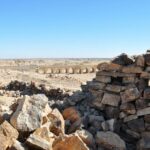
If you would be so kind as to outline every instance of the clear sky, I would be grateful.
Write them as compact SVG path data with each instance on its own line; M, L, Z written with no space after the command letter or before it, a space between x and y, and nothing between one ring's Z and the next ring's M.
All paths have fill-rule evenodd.
M150 0L0 0L0 58L17 58L62 57L112 57L124 52L131 54L137 54L144 53L150 46Z

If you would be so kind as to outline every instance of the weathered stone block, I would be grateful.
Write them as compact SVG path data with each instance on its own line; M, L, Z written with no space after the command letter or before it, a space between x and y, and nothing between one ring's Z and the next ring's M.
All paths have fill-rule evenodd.
M113 63L102 63L97 66L97 67L99 71L120 71L122 67L121 65Z
M102 82L103 83L110 83L111 81L111 77L107 76L96 76L95 80L98 81Z
M123 73L134 73L132 74L137 73L142 73L143 69L140 67L133 66L129 66L127 67L123 67L122 70Z
M113 72L100 71L96 73L96 76L105 76L118 77L134 77L137 75L129 73Z
M105 90L116 93L119 93L125 89L125 87L124 86L114 85L108 84L105 89Z
M103 90L105 88L106 84L105 83L95 82L97 81L93 81L91 82L87 82L88 87L89 89L98 90Z
M150 73L146 72L142 72L140 76L142 78L146 79L150 79Z
M148 105L148 101L142 98L139 99L135 101L136 108L137 110L146 108Z
M113 106L118 106L120 101L120 96L118 95L113 94L105 93L102 100L102 104Z
M128 116L124 118L124 122L129 122L129 121L137 119L139 117L136 115L131 115L129 116Z
M143 109L137 110L137 114L138 116L142 116L150 114L150 107L148 107Z
M150 99L150 88L148 88L144 90L144 99Z
M137 88L132 88L125 90L125 92L121 92L121 95L122 103L126 103L132 101L134 101L140 97L140 94Z
M124 103L120 106L120 110L129 115L132 115L136 113L136 110L134 105L130 103Z

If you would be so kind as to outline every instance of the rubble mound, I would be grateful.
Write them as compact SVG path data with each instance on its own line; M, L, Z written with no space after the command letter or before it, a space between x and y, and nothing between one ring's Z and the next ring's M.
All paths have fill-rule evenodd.
M148 53L130 59L125 53L115 58L110 63L102 63L98 65L98 71L95 78L87 83L86 85L82 85L82 91L76 91L70 96L65 92L58 89L50 89L42 85L37 86L35 83L25 83L17 81L13 81L8 85L1 88L0 95L0 149L3 150L146 150L150 149L150 69L150 54ZM11 91L15 92L15 96L12 95Z

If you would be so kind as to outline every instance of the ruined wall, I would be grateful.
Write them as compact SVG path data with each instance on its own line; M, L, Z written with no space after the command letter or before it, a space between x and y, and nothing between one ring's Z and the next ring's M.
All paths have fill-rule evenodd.
M69 66L63 67L62 66L56 67L52 66L46 67L40 67L36 69L36 72L43 74L67 74L65 73L72 74L80 74L91 73L95 73L97 70L97 66L93 65L94 66L75 66L71 65L73 66Z
M131 58L124 54L120 55L109 63L102 63L98 65L98 71L96 74L96 78L92 81L87 83L87 85L82 86L84 92L90 92L92 96L89 103L90 107L97 109L104 116L105 120L101 125L103 131L110 131L118 134L125 142L127 146L127 149L137 149L141 150L150 149L150 82L149 84L150 76L150 54L146 52L146 54L138 56ZM101 137L97 135L97 139L101 142L97 144L107 149L112 149L108 148L110 143L104 143L101 138ZM113 144L110 145L113 147Z

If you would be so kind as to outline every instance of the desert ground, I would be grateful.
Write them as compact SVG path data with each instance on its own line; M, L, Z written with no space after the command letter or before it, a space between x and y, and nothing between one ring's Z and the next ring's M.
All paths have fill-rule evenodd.
M91 81L95 76L96 69L96 66L100 63L105 61L109 61L109 59L25 59L18 59L14 60L0 60L0 81L1 85L3 85L15 80L26 82L36 82L36 84L44 84L51 87L52 88L60 88L66 90L74 91L80 89L81 84L85 84L87 81ZM95 70L94 70L90 72L82 72L84 73L78 72L72 72L72 70L68 70L71 72L64 71L66 72L57 72L58 67L59 68L66 69L74 68L73 67L78 69L77 71L80 69L92 68L92 66ZM55 72L46 72L46 70L51 69L51 68L55 70Z

